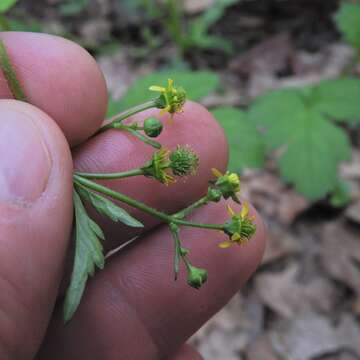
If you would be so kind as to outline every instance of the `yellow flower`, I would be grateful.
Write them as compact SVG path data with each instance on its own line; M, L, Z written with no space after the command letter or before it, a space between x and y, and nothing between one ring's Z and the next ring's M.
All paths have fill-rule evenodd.
M166 185L169 185L175 182L175 178L166 172L167 169L169 169L171 162L169 161L169 157L170 151L164 148L162 148L154 153L151 161L147 165L142 168L145 176L151 177L157 180Z
M162 109L161 114L168 112L171 114L182 112L183 106L186 100L186 93L184 89L180 87L175 87L173 79L168 79L167 87L158 86L156 85L150 86L149 90L154 91L160 93L158 100L158 108Z
M227 248L235 244L241 245L246 244L256 231L256 226L254 223L254 218L249 216L249 206L246 201L242 206L241 210L237 215L230 206L227 206L228 213L231 217L231 219L225 223L224 232L228 235L230 239L220 243L219 246L221 248Z
M218 170L214 168L212 170L213 175L217 178L217 179L214 184L216 188L220 190L224 198L227 199L231 197L234 201L239 202L238 197L237 199L237 194L240 190L240 181L238 176L236 173L232 173L228 171L224 174L223 174Z

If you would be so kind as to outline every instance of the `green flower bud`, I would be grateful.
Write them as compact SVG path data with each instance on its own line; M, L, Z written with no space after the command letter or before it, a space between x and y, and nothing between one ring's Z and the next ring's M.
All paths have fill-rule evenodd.
M163 125L158 119L151 117L145 120L143 125L145 134L150 137L155 137L159 136L162 131L163 127Z
M195 174L197 169L199 165L199 159L196 153L188 147L184 147L178 146L176 150L171 153L169 157L171 163L170 166L174 175L177 176L184 176L191 175Z
M197 289L199 289L207 280L208 274L206 270L204 269L195 267L189 264L188 267L188 276L187 281L189 285Z
M209 187L208 190L207 197L209 201L214 202L218 202L220 201L222 196L222 192L220 190L213 188Z
M237 194L240 190L240 181L238 175L235 173L231 173L228 171L224 174L223 174L219 171L216 169L212 169L212 171L214 175L217 179L214 183L215 187L219 190L220 190L224 198L224 199L228 199L230 196L235 202L240 203L239 199L237 198Z

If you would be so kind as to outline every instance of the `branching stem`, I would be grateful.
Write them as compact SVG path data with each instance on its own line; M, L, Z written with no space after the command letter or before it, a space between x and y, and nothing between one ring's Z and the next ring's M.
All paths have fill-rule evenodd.
M107 124L101 127L97 133L103 132L109 129L117 128L117 125L121 123L121 122L129 117L134 115L140 112L144 111L148 109L157 107L157 105L156 100L153 100L149 101L131 108L114 116L107 120Z
M219 230L223 230L224 228L223 224L208 224L196 223L183 220L175 216L169 215L155 209L145 204L123 194L96 183L88 179L82 177L78 175L74 174L73 178L75 183L82 184L88 188L108 196L116 200L120 201L140 210L143 211L168 223L174 223L178 225L182 225L191 227L200 228Z

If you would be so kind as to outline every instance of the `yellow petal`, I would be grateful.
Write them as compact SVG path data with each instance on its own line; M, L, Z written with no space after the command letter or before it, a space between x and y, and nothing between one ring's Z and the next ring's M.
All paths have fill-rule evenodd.
M243 203L242 208L240 213L240 217L243 219L248 215L249 211L249 206L248 202L244 202L244 205Z
M220 172L220 171L215 168L212 168L211 170L213 174L216 178L218 178L224 175Z
M173 79L168 79L168 87L171 89L173 87L173 83L174 83Z
M239 233L234 233L231 237L231 241L236 242L241 239L241 237Z
M230 241L225 241L218 244L219 249L220 248L225 249L230 247L231 245L232 247L232 242Z
M166 91L167 90L163 87L154 85L152 86L150 86L149 89L150 91L161 92L161 93Z
M235 213L232 208L228 205L227 206L227 210L230 216L232 217L236 214Z

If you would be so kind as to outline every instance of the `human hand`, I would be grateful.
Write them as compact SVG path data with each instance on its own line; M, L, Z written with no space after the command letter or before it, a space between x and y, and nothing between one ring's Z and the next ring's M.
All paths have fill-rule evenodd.
M186 229L182 231L183 244L190 248L194 263L209 270L209 281L199 290L191 289L182 278L174 282L171 264L173 245L169 229L141 213L131 212L147 226L134 244L110 258L106 267L90 281L77 313L68 325L62 325L61 307L54 303L61 297L60 282L64 275L72 225L72 183L73 161L78 170L100 172L120 171L142 164L151 157L152 149L127 134L110 130L90 139L101 124L106 111L107 95L104 80L94 60L80 47L66 40L46 35L26 33L2 33L1 37L5 43L19 78L31 105L12 100L4 78L0 76L0 162L0 359L178 359L196 359L201 357L184 342L238 291L255 269L263 253L265 238L264 225L254 210L258 232L247 245L224 250L218 249L217 244L224 239L220 233ZM173 124L169 125L159 139L168 149L180 144L188 144L198 153L201 161L197 176L168 187L142 177L108 183L114 188L170 213L175 212L200 197L206 190L212 167L224 170L227 160L227 148L223 133L207 111L200 105L188 101L183 114L175 116ZM105 248L110 249L139 234L115 224L101 220L107 237ZM190 219L206 222L223 222L227 217L224 202L209 205L194 213ZM158 111L152 110L146 113L156 115ZM133 118L144 119L143 113Z

